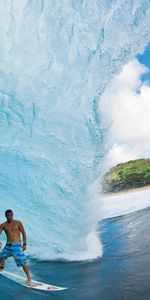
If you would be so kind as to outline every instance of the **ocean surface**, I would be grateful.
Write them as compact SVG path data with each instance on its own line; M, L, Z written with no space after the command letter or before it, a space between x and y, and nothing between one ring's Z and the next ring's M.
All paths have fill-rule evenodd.
M149 208L149 194L138 194L107 198L97 196L97 191L93 187L100 179L102 171L102 162L106 154L104 142L107 129L104 128L101 114L99 110L99 103L112 78L122 70L123 66L134 58L136 54L142 52L150 40L150 1L142 0L100 0L85 1L77 0L39 0L35 1L21 0L0 0L0 191L1 223L5 220L4 213L7 208L14 210L14 218L22 221L27 232L29 261L33 278L57 285L68 286L68 290L57 294L36 292L18 285L0 276L0 300L10 300L58 299L62 300L137 299L149 299ZM115 142L111 138L108 148ZM11 261L5 268L12 268ZM1 240L4 242L6 236L2 235Z
M1 223L4 219L4 211L9 208L13 209L15 218L23 220L25 228L28 233L29 253L33 258L63 260L93 259L102 254L101 243L94 232L97 226L97 220L101 219L101 211L95 218L95 210L89 209L95 190L90 198L89 191L101 176L103 160L109 149L105 150L106 144L111 148L114 141L110 138L109 142L104 142L107 133L99 107L103 95L115 74L120 72L125 64L133 59L137 53L141 53L150 41L150 2L145 0L93 0L89 1L83 0L39 0L35 1L21 0L0 0L0 183ZM90 247L94 240L94 247ZM110 117L108 112L106 119ZM99 203L95 203L96 209Z
M150 224L150 209L147 208L142 210L124 215L107 219L99 222L98 229L103 245L103 256L96 260L76 262L41 261L30 259L30 267L33 278L40 281L67 287L69 289L62 292L51 293L34 291L19 285L1 276L0 279L0 300L35 300L43 299L78 300L112 300L110 299L119 300L150 300L150 286L149 282L150 274L150 236L149 232Z

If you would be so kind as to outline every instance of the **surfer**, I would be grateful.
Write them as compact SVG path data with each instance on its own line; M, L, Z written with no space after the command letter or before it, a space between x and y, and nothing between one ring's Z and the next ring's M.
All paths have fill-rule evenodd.
M14 259L18 267L22 267L26 275L27 279L27 283L30 287L31 283L31 280L29 268L27 265L26 261L26 257L23 251L27 250L26 249L26 233L23 226L21 222L13 219L13 211L9 209L5 211L5 216L7 220L4 224L0 224L0 234L4 231L7 237L7 242L5 246L1 252L0 253L0 272L2 272L4 267L5 260L9 257L13 256ZM23 240L23 245L21 245L21 241L20 234L22 234ZM1 242L0 245L0 249L2 245L2 243Z

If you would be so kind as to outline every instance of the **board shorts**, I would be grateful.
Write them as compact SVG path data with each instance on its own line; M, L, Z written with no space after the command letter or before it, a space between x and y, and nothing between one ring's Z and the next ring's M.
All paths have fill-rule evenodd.
M8 258L9 257L13 257L18 267L20 267L25 264L26 264L26 257L22 249L21 243L6 243L5 247L3 249L0 253L0 260L4 260Z

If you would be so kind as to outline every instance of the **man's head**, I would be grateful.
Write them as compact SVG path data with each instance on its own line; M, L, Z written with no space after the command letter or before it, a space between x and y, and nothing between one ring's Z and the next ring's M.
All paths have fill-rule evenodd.
M8 222L11 222L13 219L13 211L10 209L9 209L5 211L5 217L6 217Z

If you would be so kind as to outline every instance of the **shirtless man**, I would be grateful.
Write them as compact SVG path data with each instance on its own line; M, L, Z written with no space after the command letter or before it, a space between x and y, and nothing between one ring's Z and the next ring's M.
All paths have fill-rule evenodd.
M26 249L26 234L23 226L21 222L16 220L13 220L13 211L11 210L6 210L5 215L5 216L7 220L6 222L0 225L0 234L4 231L7 237L7 242L5 246L1 252L0 253L0 273L3 270L5 261L7 258L13 256L14 259L18 267L22 267L26 275L27 279L27 284L31 286L31 281L30 272L28 267L26 263L26 257L23 251L27 250ZM23 246L21 245L21 241L20 234L22 234L23 240ZM2 245L0 242L0 249Z

